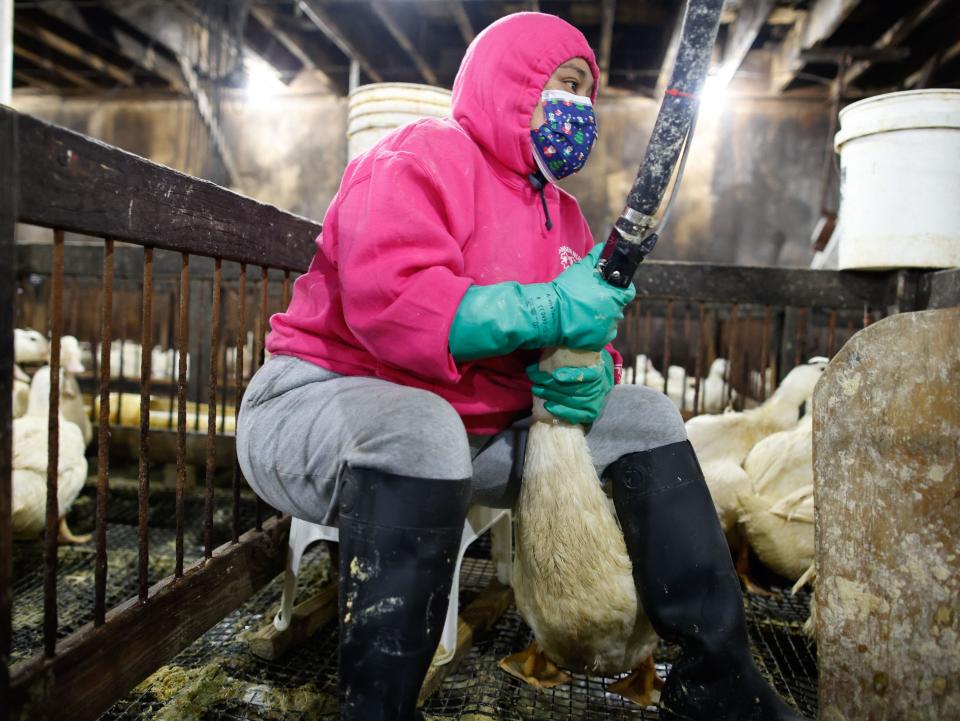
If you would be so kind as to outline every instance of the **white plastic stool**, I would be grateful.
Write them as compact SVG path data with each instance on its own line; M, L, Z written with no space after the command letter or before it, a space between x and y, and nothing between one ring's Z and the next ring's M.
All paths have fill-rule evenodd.
M457 635L459 578L462 561L466 548L487 530L491 529L491 557L496 565L497 579L504 584L510 584L512 568L512 531L510 510L473 506L468 512L461 540L460 547L454 571L447 613L438 651L433 661L437 665L448 663L454 655ZM281 632L289 626L295 599L298 573L304 552L314 542L320 540L339 542L339 531L337 527L320 525L293 517L290 528L289 543L280 609L273 620L274 627Z

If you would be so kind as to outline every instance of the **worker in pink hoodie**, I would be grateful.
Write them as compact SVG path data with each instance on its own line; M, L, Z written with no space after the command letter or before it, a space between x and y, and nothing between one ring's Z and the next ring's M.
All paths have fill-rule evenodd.
M633 292L604 283L595 267L599 252L575 199L553 183L583 167L598 133L593 110L599 72L582 33L554 16L521 12L492 24L471 43L454 83L452 118L422 120L395 131L349 164L327 215L310 270L297 279L289 309L271 318L270 360L256 373L243 399L236 447L243 473L256 491L274 507L313 522L340 526L340 713L343 721L417 719L416 697L439 640L468 503L510 508L517 496L533 392L558 419L589 425L587 439L597 470L611 478L643 605L658 632L685 649L666 680L661 718L720 721L798 719L767 686L750 659L737 577L681 419L669 398L642 386L614 386L618 354L609 345ZM600 364L543 373L535 367L542 349L557 346L602 351Z

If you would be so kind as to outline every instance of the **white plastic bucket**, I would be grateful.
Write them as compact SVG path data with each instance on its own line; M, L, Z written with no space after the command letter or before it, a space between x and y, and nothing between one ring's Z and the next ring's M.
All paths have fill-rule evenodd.
M350 95L348 101L348 161L366 151L382 138L396 128L422 118L450 116L451 110L451 92L442 88L410 83L379 83L357 87Z
M841 181L839 269L940 268L960 266L960 90L932 89L892 93L873 97L852 104L840 112L840 129L835 138L835 147L840 154Z

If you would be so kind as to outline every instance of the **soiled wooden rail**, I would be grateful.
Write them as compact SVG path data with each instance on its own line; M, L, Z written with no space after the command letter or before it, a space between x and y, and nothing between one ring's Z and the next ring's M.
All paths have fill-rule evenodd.
M270 269L283 273L283 295L288 298L290 277L307 269L320 225L12 110L0 108L0 311L0 699L0 718L60 719L66 707L74 719L94 719L114 701L281 571L288 519L263 519L259 506L255 530L240 528L240 475L234 466L231 542L213 549L213 448L217 427L217 363L211 363L207 383L209 408L202 561L184 567L185 438L187 429L185 388L188 315L192 256L212 259L211 357L219 345L223 260L239 263L237 282L246 298L249 265L259 266L260 303L255 321L254 369L262 362L268 307ZM106 514L110 473L109 430L110 355L116 240L142 246L141 280L143 287L141 347L151 348L155 248L179 253L177 413L176 554L174 575L148 587L149 440L150 352L141 354L140 443L138 510L138 595L109 610L106 604ZM63 639L57 640L57 475L60 341L63 323L65 231L102 238L98 462L96 514L95 597L92 622ZM43 654L10 668L12 599L11 474L12 446L11 392L17 261L14 225L19 222L52 229L52 244L39 252L49 258L51 367L45 554ZM248 321L244 302L239 304L234 406L238 410L243 387L243 354Z

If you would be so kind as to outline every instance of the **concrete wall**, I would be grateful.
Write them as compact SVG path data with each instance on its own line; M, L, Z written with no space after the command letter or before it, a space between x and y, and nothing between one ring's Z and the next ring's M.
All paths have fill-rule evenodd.
M681 189L668 229L655 253L655 258L747 264L808 266L812 255L808 240L819 213L823 158L827 129L826 103L821 99L798 100L734 97L715 109L702 113ZM240 174L239 191L311 218L321 219L338 186L346 160L346 99L320 93L280 96L267 103L251 104L238 95L225 102L223 126ZM176 100L68 99L22 95L15 98L16 108L80 131L178 169L222 182L226 179L190 103ZM644 150L659 104L647 98L607 95L598 104L600 139L584 171L564 183L578 198L598 240L604 238L622 206Z
M823 100L786 100L746 97L733 99L701 114L682 184L668 226L655 252L656 259L719 262L743 264L808 266L812 256L809 238L820 211L820 198L828 118ZM563 184L578 197L597 239L605 238L611 222L619 215L643 154L659 104L646 98L605 98L598 105L600 139L584 171Z
M280 95L265 103L247 103L241 94L224 102L222 125L239 174L237 191L313 219L321 219L335 192L346 161L346 98L325 94ZM74 99L35 95L18 95L13 103L16 109L78 131L182 171L226 184L226 174L218 157L213 152L206 132L190 102L173 99Z

